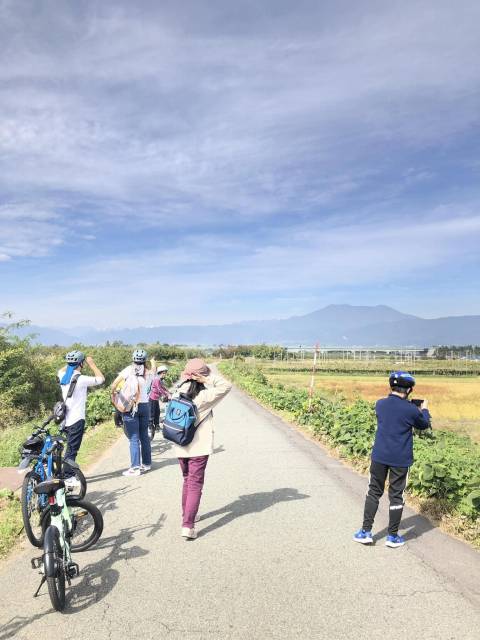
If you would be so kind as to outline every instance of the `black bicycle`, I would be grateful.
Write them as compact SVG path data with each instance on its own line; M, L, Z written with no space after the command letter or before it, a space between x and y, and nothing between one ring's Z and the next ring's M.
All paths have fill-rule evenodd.
M60 441L63 445L65 439L61 436L54 436L46 427L55 418L52 414L41 426L34 430L30 436L23 444L21 450L21 461L18 470L24 470L31 466L31 470L26 473L23 481L21 497L22 516L26 535L33 546L40 547L44 544L41 523L42 515L48 505L47 495L35 493L35 487L41 482L56 477L61 479L72 478L73 484L68 479L65 487L70 498L84 498L87 488L87 481L77 463L72 460L68 461L62 457L59 462L54 460L53 450L53 444ZM64 434L64 429L59 431Z

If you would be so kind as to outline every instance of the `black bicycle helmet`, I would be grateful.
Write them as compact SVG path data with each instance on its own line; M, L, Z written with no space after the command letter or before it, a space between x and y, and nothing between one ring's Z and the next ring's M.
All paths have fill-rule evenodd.
M146 350L142 349L135 349L132 355L132 359L134 363L139 364L145 364L145 363L147 359L147 354Z
M410 373L402 371L395 371L390 374L389 379L389 383L392 390L399 389L403 391L408 389L412 389L416 383L415 378Z
M84 353L78 350L73 350L75 351L68 352L65 357L67 364L79 366L80 365L85 361L85 357Z

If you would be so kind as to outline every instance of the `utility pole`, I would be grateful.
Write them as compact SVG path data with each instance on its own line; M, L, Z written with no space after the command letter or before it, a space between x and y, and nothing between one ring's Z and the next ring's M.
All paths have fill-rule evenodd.
M309 391L309 405L308 410L311 411L314 389L315 379L315 375L317 360L318 355L320 346L318 341L315 346L314 357L313 361L312 372Z

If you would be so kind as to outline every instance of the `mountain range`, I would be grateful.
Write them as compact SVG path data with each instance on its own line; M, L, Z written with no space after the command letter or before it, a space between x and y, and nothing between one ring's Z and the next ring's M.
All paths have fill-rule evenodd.
M287 346L312 345L317 342L323 347L332 346L382 347L399 346L424 347L436 345L457 345L480 344L480 316L452 316L433 319L427 319L403 313L384 305L370 306L330 305L309 314L282 319L243 322L221 325L202 325L143 327L101 330L88 327L75 327L67 329L57 329L32 325L18 330L19 335L36 334L35 340L41 344L67 346L75 342L97 345L110 341L121 341L127 344L148 343L156 342L174 344L210 346L224 344L281 344Z

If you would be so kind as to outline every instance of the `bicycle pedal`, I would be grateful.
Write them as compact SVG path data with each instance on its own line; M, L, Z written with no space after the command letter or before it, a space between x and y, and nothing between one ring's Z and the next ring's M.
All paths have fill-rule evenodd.
M33 569L38 569L42 568L43 564L43 556L39 556L41 557L32 558L31 561L31 565Z
M67 576L71 578L78 577L80 572L78 563L70 562L67 567Z

